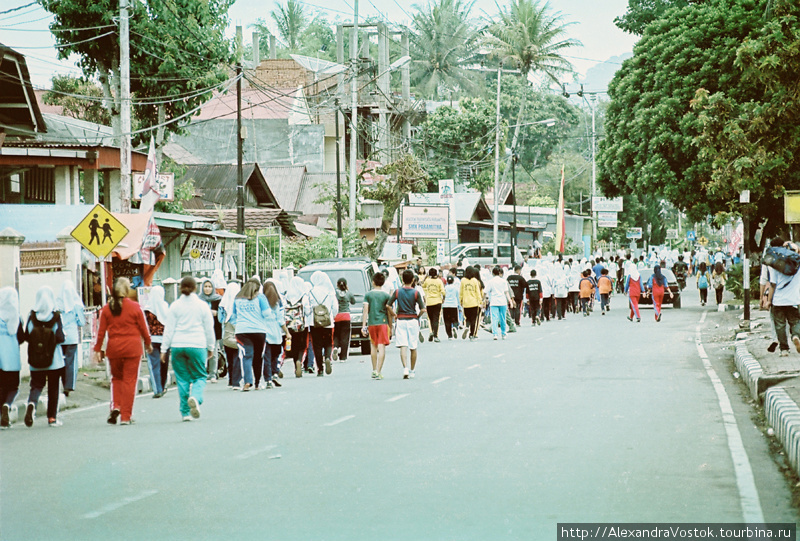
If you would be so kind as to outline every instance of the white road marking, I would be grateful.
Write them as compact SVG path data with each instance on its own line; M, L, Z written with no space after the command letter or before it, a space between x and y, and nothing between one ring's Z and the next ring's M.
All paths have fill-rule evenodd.
M544 339L544 337L539 337L541 338L537 338L536 341L540 341Z
M249 451L239 454L234 458L241 460L247 459L257 455L274 449L277 445L272 445L259 449Z
M481 367L480 366L480 364L476 364L466 368L466 370L470 370Z
M355 418L355 415L349 415L347 416L346 416L336 420L329 423L325 423L324 427L325 426L334 426L352 419Z
M444 377L433 381L432 384L437 384L445 381L451 379L449 376L448 377Z
M117 502L113 502L105 505L97 510L83 515L82 518L87 519L94 519L106 514L114 511L126 505L145 499L158 493L158 490L147 490L137 495L125 498Z
M519 350L524 348L525 346L523 345L518 346L516 349Z
M393 397L386 400L386 402L394 402L411 395L408 393L405 394L401 394Z
M499 354L492 357L496 359L499 358L500 358L504 356L504 354L500 353L502 354Z
M58 412L61 416L68 415L78 413L95 409L101 407L110 408L110 402L103 402L80 408L70 409Z
M707 312L703 312L700 322L696 328L695 337L696 348L714 388L722 415L723 424L727 435L729 449L733 462L743 515L743 521L749 523L764 523L764 517L750 462L742 441L741 435L729 398L721 381L711 364L702 344L701 335L701 327L706 318Z

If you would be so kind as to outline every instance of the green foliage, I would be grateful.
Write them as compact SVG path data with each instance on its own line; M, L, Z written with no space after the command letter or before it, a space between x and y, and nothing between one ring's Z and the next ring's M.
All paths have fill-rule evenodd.
M707 181L707 192L716 199L727 203L716 208L722 220L732 213L747 213L757 222L769 217L762 239L772 236L782 224L783 193L788 189L800 189L800 92L797 85L797 74L800 68L800 4L790 0L777 0L772 7L772 16L758 33L746 40L737 49L733 73L741 75L741 85L752 91L744 94L727 89L714 92L708 89L698 89L694 105L703 129L694 139L700 150L699 157L711 165L710 177ZM750 190L750 205L739 205L738 196L742 190Z
M337 257L337 235L326 232L319 237L312 239L284 239L282 249L282 262L284 266L300 267L306 265L311 259L332 258ZM364 249L358 236L358 232L354 227L343 228L343 250L346 255L364 255Z
M583 243L577 245L568 235L565 239L565 249L564 254L583 254L584 252ZM545 242L541 250L541 254L558 254L555 243L555 236Z
M436 0L424 6L418 6L412 23L415 31L412 37L413 43L411 54L414 61L411 71L412 83L424 97L436 99L459 90L474 91L476 87L473 76L463 66L473 60L478 46L478 31L469 16L475 1L449 0Z
M736 299L743 299L743 264L739 262L726 270L726 289L732 293ZM750 299L757 301L760 289L760 266L751 266L750 273Z
M646 27L643 37L634 48L634 57L625 61L609 87L610 102L605 123L606 137L600 144L598 178L601 189L606 196L641 193L665 198L678 208L687 211L691 220L699 221L709 214L728 209L729 197L709 189L710 163L701 158L694 139L702 132L702 123L689 106L697 88L705 88L711 93L724 88L733 98L745 100L754 94L752 85L744 84L734 68L736 47L760 28L764 2L760 0L712 0L707 2L670 10Z
M313 16L310 10L306 8L304 4L295 0L288 0L285 6L277 2L270 14L273 23L278 29L277 36L279 43L277 53L278 58L289 58L292 53L332 61L336 60L336 39L331 25L324 15L318 14ZM269 27L269 22L262 17L249 26L257 30L262 36L260 43L260 58L269 58L269 35L273 34Z
M44 104L61 106L65 116L69 116L74 118L107 126L111 124L110 112L102 106L103 91L98 85L82 77L75 77L68 75L53 75L52 80L52 89L44 93L43 100Z
M628 7L626 13L622 16L614 18L615 25L624 31L633 34L641 36L647 26L656 20L662 18L669 9L673 7L680 8L687 6L691 0L628 0Z
M155 206L155 210L159 212L163 212L179 214L189 214L184 210L183 203L193 198L194 196L195 185L193 179L190 179L179 186L178 185L175 189L174 201L158 201Z

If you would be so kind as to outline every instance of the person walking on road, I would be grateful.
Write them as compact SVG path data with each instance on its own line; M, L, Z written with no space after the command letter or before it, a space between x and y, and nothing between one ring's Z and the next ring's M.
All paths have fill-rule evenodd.
M492 270L492 278L488 281L485 292L487 303L491 311L491 319L493 339L498 340L499 335L504 341L507 334L506 318L508 307L514 306L514 302L510 295L508 283L502 278L502 270L499 266L495 266Z
M217 383L217 377L218 364L217 355L217 346L222 337L222 326L217 317L219 305L221 301L222 295L218 293L212 279L207 278L202 281L201 289L196 296L201 300L207 303L211 311L213 319L215 336L215 342L213 354L209 357L207 369L208 378L211 383Z
M641 282L641 277L636 265L630 264L628 270L625 287L625 294L629 297L630 313L628 317L628 321L633 321L633 317L635 316L637 322L641 322L641 318L639 310L639 302L640 296L643 290Z
M396 344L400 349L400 356L404 371L404 379L414 378L417 361L417 354L419 331L419 317L426 313L426 309L423 297L413 286L414 280L414 273L407 269L402 273L403 287L393 292L388 301L389 308L396 303ZM410 349L410 366L408 362L409 356ZM388 313L392 318L392 312Z
M453 273L447 277L447 284L445 287L445 298L442 304L443 316L446 334L450 340L457 338L458 327L459 323L459 286Z
M770 309L773 322L780 349L780 356L784 357L789 355L789 343L786 328L788 323L791 339L796 349L800 354L800 311L798 307L800 303L800 271L792 276L786 275L771 267L769 267L769 291L765 306ZM793 243L784 243L782 239L776 238L770 241L771 247L784 246L796 252L800 253L797 245Z
M696 278L696 285L700 295L701 306L705 306L708 298L708 290L711 280L711 276L708 270L706 262L703 261L698 264Z
M663 298L664 298L665 292L669 292L670 299L673 299L673 294L668 288L668 282L666 276L662 274L660 265L655 265L653 274L648 279L646 285L646 295L652 295L653 304L655 315L655 321L660 323L661 319Z
M282 351L283 336L289 334L285 324L285 313L278 290L273 281L268 281L264 284L263 293L267 300L270 309L265 319L266 329L265 337L264 372L264 388L281 387L279 362Z
M472 266L467 266L460 287L460 301L463 308L466 323L466 327L462 336L462 340L469 336L471 340L476 340L479 326L480 308L483 302L483 289L481 283L477 277L478 272Z
M583 271L581 280L579 285L580 293L581 310L585 318L589 316L589 306L595 290L594 280L591 277L592 269L587 269Z
M560 264L556 264L553 275L553 289L556 308L556 315L558 320L560 321L564 319L566 315L566 308L569 291L569 279L566 271Z
M614 288L613 282L609 276L609 268L603 268L597 284L598 289L600 296L601 312L603 316L608 311L610 311L610 298Z
M526 292L528 299L530 316L533 325L541 325L540 310L541 305L542 289L541 283L537 276L537 271L533 268L530 272L530 278L526 284Z
M355 295L349 291L347 281L344 277L337 280L336 297L338 304L338 312L334 319L334 327L333 350L332 356L334 361L339 361L343 362L347 360L351 334L351 319L350 306L356 303Z
M440 342L438 335L441 312L445 294L445 287L438 273L436 268L430 268L428 272L428 276L421 285L425 293L425 304L427 307L427 314L430 324L431 332L429 336L429 341Z
M164 299L165 291L162 286L153 286L144 307L144 312L151 338L152 350L148 355L148 360L151 378L151 387L153 391L153 398L159 398L164 395L168 363L162 364L161 350L165 324L169 306Z
M338 312L338 304L331 280L328 275L320 271L315 271L311 277L312 288L309 295L313 316L311 331L313 350L317 371L317 376L322 377L324 373L330 375L332 371L331 362L332 354L334 319Z
M241 390L242 380L242 356L239 345L236 339L236 333L235 326L231 322L231 317L235 300L241 288L239 284L235 282L230 282L227 286L220 302L218 310L217 318L223 326L223 334L222 341L228 369L228 387L234 390Z
M309 331L306 317L311 311L306 291L306 282L301 278L296 276L291 279L288 287L286 297L285 318L290 342L289 353L294 363L296 379L302 377L303 371L303 358L307 348Z
M373 289L366 293L364 299L362 317L362 335L370 338L370 353L372 365L372 379L383 379L382 370L385 361L386 349L391 340L391 317L387 305L391 296L382 289L386 278L383 273L376 273L373 277Z
M203 392L207 381L206 361L210 356L215 354L216 340L213 315L207 301L202 300L195 294L197 284L193 277L187 276L180 281L181 296L170 306L167 314L162 345L165 351L160 354L164 357L171 354L179 395L179 408L183 421L189 421L200 418L200 407L203 403Z
M514 267L514 273L507 276L507 281L512 292L512 296L514 300L514 306L511 310L512 318L517 326L520 326L521 322L522 309L524 302L526 287L526 281L521 274L522 269L521 265L517 264Z
M3 287L0 292L0 429L7 429L11 427L10 418L10 411L17 396L19 388L21 365L20 346L26 339L25 327L21 319L19 311L19 296L16 289L9 287Z
M266 329L265 318L269 308L266 298L260 294L260 282L252 277L243 286L234 300L230 323L235 326L236 340L243 347L242 373L244 381L242 391L247 392L253 389L255 381L254 370L261 371Z
M43 286L37 291L34 308L31 312L25 329L28 340L28 361L31 373L30 390L24 421L26 426L31 427L34 420L36 406L46 383L48 388L48 397L47 416L49 425L55 427L63 425L57 418L60 389L60 383L63 377L65 364L61 345L65 339L62 320L56 309L56 300L53 290L48 286Z
M101 309L99 328L95 345L95 362L100 363L100 352L107 332L108 336L106 352L112 375L111 389L112 397L110 407L111 411L107 420L108 424L116 424L119 417L121 425L131 425L133 407L136 393L140 362L142 355L142 340L149 355L153 350L151 340L144 314L138 303L129 298L130 292L130 283L127 278L118 278L114 284L112 295L107 305Z
M727 276L722 262L716 262L714 265L714 269L711 278L711 283L715 290L716 302L718 306L722 303L723 295L727 279Z
M63 380L64 395L68 397L70 393L75 390L78 368L76 364L77 351L80 340L80 332L79 327L83 327L85 323L84 311L85 307L77 292L73 281L69 279L63 282L60 293L56 300L56 306L60 314L66 340L60 345L64 357L65 369Z

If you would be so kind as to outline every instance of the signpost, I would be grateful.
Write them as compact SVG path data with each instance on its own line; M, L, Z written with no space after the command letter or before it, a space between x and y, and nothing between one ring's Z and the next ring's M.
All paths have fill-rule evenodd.
M696 236L696 231L692 230L688 230L690 231L687 231L687 240L691 242L692 242L696 241L697 237Z
M165 173L156 175L157 192L160 194L160 201L174 201L174 173ZM144 179L145 175L140 173L133 174L133 190L134 200L140 201L142 198L142 194L144 186Z
M603 211L598 213L598 227L603 227L614 228L618 227L618 216L617 212Z
M592 208L594 212L623 212L623 198L621 197L610 199L603 197L592 197Z
M708 245L708 241L709 242L707 238L703 236L702 236L697 239L697 243L704 247Z
M667 229L666 232L666 239L669 240L676 240L679 238L677 229Z
M627 230L626 237L628 239L641 239L643 236L643 229L641 228L630 228Z
M407 205L402 207L401 221L402 237L406 238L429 239L447 239L449 235L449 210L448 206L436 206L432 205L416 206Z

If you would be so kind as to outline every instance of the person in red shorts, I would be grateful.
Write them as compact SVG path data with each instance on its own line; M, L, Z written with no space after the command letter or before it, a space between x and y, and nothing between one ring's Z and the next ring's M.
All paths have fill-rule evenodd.
M373 289L368 292L364 298L362 321L363 321L362 334L370 337L370 350L373 372L372 370L372 379L383 379L382 368L385 360L386 348L391 339L391 312L388 308L389 294L382 290L386 276L382 273L376 273L373 277Z

